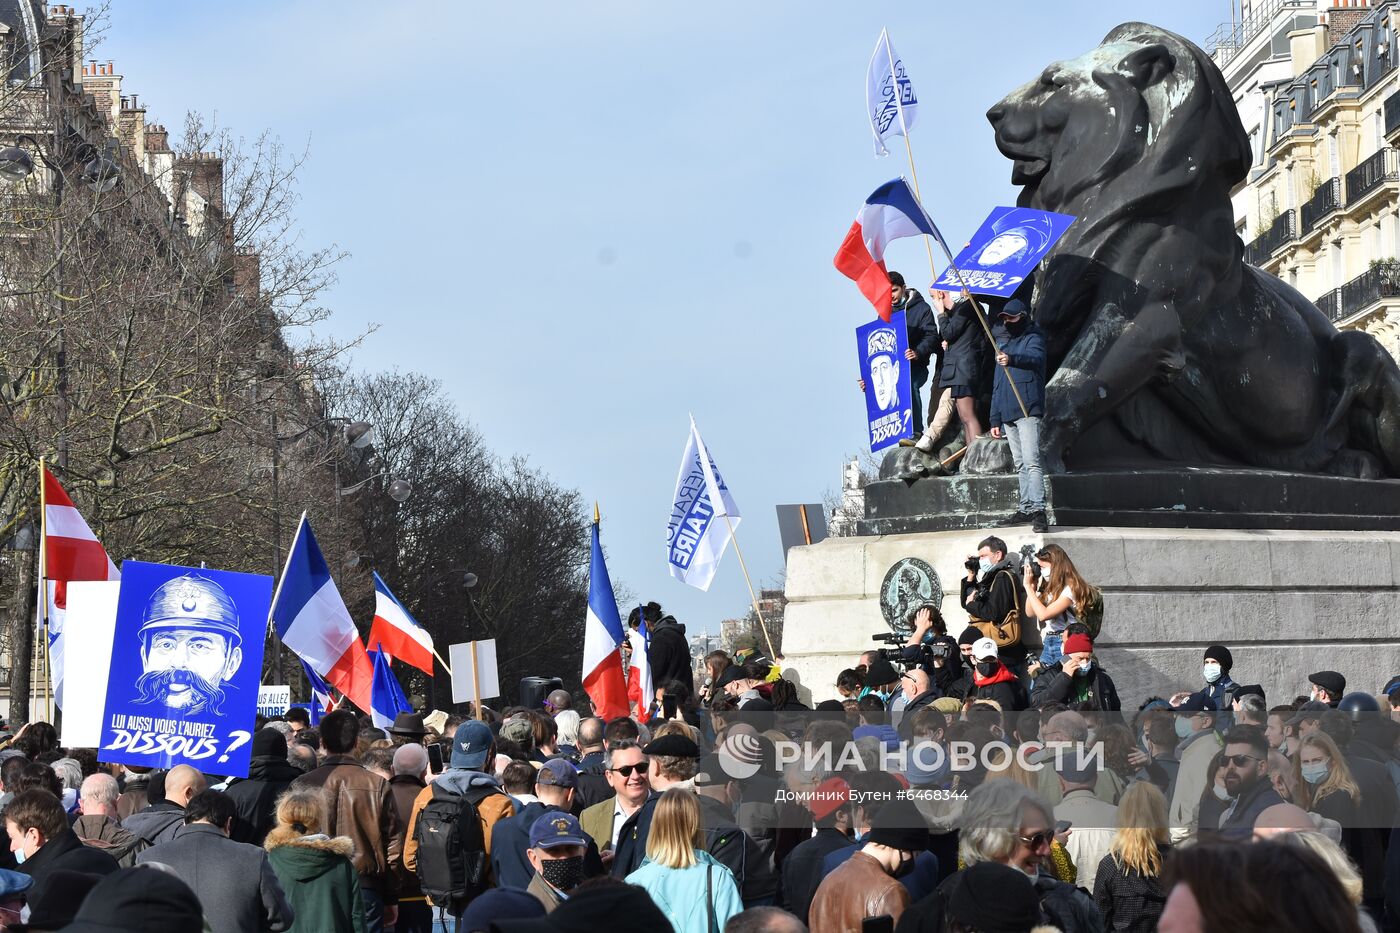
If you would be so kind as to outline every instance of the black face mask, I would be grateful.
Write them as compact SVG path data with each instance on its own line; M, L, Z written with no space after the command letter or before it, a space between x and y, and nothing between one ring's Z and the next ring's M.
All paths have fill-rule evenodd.
M1009 333L1014 334L1019 334L1025 330L1027 323L1027 319L1023 314L1019 320L1014 321L1003 319L1002 323Z
M905 877L913 871L915 866L915 861L914 856L906 859L902 859L892 876L893 878L897 879Z
M984 661L976 664L976 669L983 677L990 678L996 673L998 662L992 661Z
M584 863L583 855L567 858L541 861L541 874L545 880L556 889L567 894L580 884L583 879Z

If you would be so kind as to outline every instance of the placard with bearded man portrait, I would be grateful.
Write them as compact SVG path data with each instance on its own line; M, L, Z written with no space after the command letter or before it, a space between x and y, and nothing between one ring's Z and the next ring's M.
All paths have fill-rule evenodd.
M272 577L129 561L124 561L103 726L101 760L165 768L185 762L207 773L243 776L247 773L272 587Z

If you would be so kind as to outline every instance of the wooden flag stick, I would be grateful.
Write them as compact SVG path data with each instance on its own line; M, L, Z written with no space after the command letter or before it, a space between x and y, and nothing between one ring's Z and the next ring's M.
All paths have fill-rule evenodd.
M450 678L453 673L451 668L447 662L437 651L436 648L432 648L432 653L449 675Z
M477 649L477 641L471 640L470 646L473 686L475 716L478 720L482 720L481 698Z
M727 514L724 517L751 597L751 601L754 608L769 651L769 658L777 664L777 654L774 648L753 587L732 522Z

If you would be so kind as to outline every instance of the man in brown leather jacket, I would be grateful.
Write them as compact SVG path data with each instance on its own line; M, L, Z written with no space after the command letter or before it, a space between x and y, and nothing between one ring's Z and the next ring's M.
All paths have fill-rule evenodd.
M822 881L813 900L809 916L811 933L840 933L861 928L863 919L888 915L896 922L911 902L908 892L897 879L913 869L915 854L926 849L929 841L927 825L915 804L907 800L899 799L884 804L876 816L870 833L861 849Z
M336 710L322 718L319 729L321 746L327 755L321 766L296 779L294 785L307 785L324 788L327 808L326 830L329 835L350 837L355 847L353 862L358 874L368 933L382 933L385 926L393 926L398 919L398 873L401 862L402 836L390 787L386 781L362 767L351 755L356 745L360 728L356 716L348 710Z

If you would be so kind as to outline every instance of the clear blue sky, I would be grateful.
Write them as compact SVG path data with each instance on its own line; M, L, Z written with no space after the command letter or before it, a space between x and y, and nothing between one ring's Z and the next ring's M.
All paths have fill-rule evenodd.
M921 98L913 142L926 205L951 241L962 242L991 207L1013 201L1008 162L994 149L984 110L1053 61L1091 49L1118 22L1146 19L1201 43L1230 14L1229 0L1143 0L979 3L647 2L438 3L326 2L149 3L113 0L109 33L93 57L115 60L125 91L140 94L151 120L175 129L188 109L201 110L251 138L267 127L295 148L310 140L301 211L307 245L338 244L352 253L329 300L337 335L381 325L357 356L362 367L414 369L437 378L496 451L520 454L601 505L612 578L665 605L695 633L743 612L748 601L738 563L728 554L708 594L669 578L664 560L665 525L688 422L694 415L745 516L739 533L750 568L760 580L775 580L783 567L773 505L820 500L865 440L851 331L873 315L852 284L833 270L832 256L866 193L907 169L902 146L876 160L862 102L866 66L881 26L888 26ZM929 277L922 244L897 242L887 258L922 289Z

